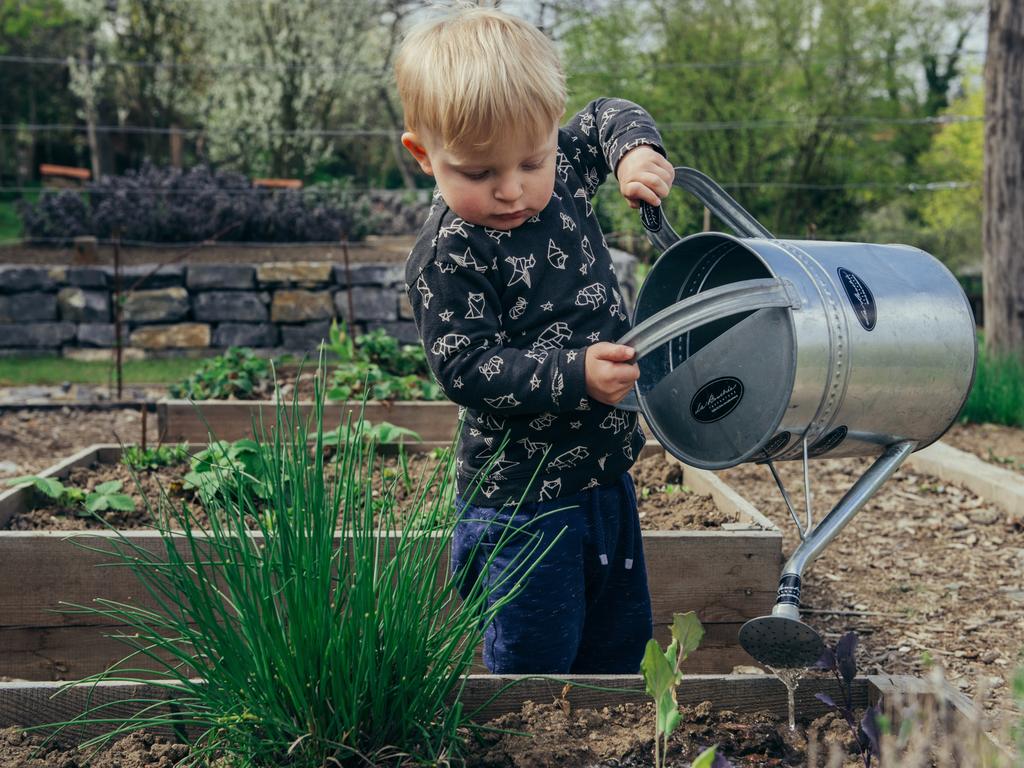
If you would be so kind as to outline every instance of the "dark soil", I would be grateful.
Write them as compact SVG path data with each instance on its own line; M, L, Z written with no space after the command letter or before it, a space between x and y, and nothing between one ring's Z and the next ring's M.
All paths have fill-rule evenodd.
M519 712L505 715L487 724L489 728L528 734L486 732L470 741L466 764L470 768L596 768L603 766L622 768L645 768L653 763L654 705L629 703L598 709L573 710L565 700L548 703L526 702ZM744 768L808 765L807 734L812 734L819 754L826 754L833 743L845 757L843 765L858 766L856 748L846 724L830 714L792 732L775 715L714 712L709 701L695 707L681 707L682 722L670 739L666 765L672 768L688 768L695 757L707 747L718 744L718 752ZM187 755L189 747L146 733L138 733L119 740L88 764L93 768L168 768ZM44 748L40 754L34 754L44 739L9 728L0 731L0 768L76 768L85 764L86 753L73 749Z
M466 762L470 768L547 768L554 765L569 768L647 768L653 764L654 744L654 705L629 703L598 709L571 710L567 701L559 700L549 704L526 702L519 712L503 716L489 723L490 727L530 734L486 734ZM739 714L728 711L714 712L709 701L694 707L681 707L682 722L670 738L666 764L671 768L687 768L705 748L718 744L718 752L744 768L808 766L807 733L814 733L820 754L827 754L833 742L848 759L844 763L855 767L859 755L847 725L831 713L790 733L787 724L770 714Z
M75 749L62 749L51 745L40 748L45 739L40 735L24 733L15 728L0 729L0 768L76 768L87 765L91 768L171 768L188 754L188 747L147 733L133 734L121 739L87 763L86 758L92 753Z
M718 510L710 496L698 495L682 484L682 471L680 466L661 455L653 455L638 460L632 471L637 485L638 505L642 528L650 530L684 530L717 528L723 523L736 521L736 515ZM121 463L72 469L64 485L91 491L101 483L113 480L122 481L122 490L132 496L137 507L134 512L107 511L101 514L105 523L120 529L152 528L154 521L151 512L155 512L163 493L174 505L187 504L200 524L207 519L194 492L183 488L183 478L188 469L188 464L142 471L135 474ZM7 527L11 530L79 530L104 528L105 524L92 516L61 507L37 492L33 509L12 516ZM401 481L394 485L399 524L405 519L403 511L416 497L420 479L430 478L438 462L429 453L408 454L409 487ZM383 459L375 494L383 494L383 483L401 477L402 471L397 457L389 456Z
M142 414L137 410L85 411L68 408L56 410L0 410L0 488L6 488L2 484L3 478L38 473L79 450L95 443L139 443L142 435ZM147 425L150 439L157 434L156 414L149 414Z

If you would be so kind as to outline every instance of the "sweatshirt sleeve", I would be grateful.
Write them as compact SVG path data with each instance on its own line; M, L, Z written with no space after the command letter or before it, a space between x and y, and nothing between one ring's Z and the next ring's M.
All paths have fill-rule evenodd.
M409 280L408 295L429 365L450 400L477 410L515 414L571 411L577 408L585 393L584 348L562 348L562 338L537 338L526 348L515 347L502 325L502 298L495 282L499 278L490 247L476 238L447 235L433 247L431 258L418 260L424 266Z
M614 172L623 155L640 145L648 145L665 156L660 135L652 117L637 104L623 99L600 98L591 102L570 120L562 130L563 140L560 149L563 154L559 161L559 169L564 175L572 167L582 180L588 196L593 196L609 174Z

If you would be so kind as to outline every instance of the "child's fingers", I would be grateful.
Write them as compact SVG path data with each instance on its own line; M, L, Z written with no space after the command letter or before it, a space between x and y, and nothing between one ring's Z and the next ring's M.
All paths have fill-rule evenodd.
M594 353L598 358L614 362L630 362L634 359L635 351L632 347L622 344L617 344L610 342L599 342L592 346Z
M643 201L655 206L660 205L661 199L656 191L639 181L630 181L622 186L621 191L624 197L633 202Z
M654 159L654 163L656 167L656 171L670 186L675 177L675 169L669 160L659 154Z
M654 168L637 175L636 180L641 182L651 189L662 198L666 197L669 193L671 189L671 179L666 179L663 175L659 174L658 169Z

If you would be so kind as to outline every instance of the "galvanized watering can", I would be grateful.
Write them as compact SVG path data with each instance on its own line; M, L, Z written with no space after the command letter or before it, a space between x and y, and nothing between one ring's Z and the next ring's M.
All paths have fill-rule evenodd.
M691 466L718 470L751 461L768 464L798 528L802 542L784 566L772 615L749 620L740 631L740 643L755 659L775 667L809 666L819 658L824 646L818 633L799 619L802 572L911 453L939 439L956 418L972 385L976 361L975 325L967 298L955 277L935 257L910 246L776 239L707 176L691 168L676 168L675 185L693 193L739 236L708 232L680 238L662 218L660 209L642 205L641 215L652 242L664 251L647 276L637 297L633 329L618 341L636 348L641 375L633 394L619 407L641 410L651 430L668 452ZM811 508L806 461L816 457L875 456L876 460L815 528ZM773 465L774 460L804 460L805 522L801 521Z

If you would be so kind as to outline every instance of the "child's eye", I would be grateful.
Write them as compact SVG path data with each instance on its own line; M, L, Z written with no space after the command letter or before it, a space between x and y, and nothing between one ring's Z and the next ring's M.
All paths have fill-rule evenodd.
M465 177L471 180L480 180L484 179L487 175L488 171L482 171L478 172L462 172Z
M524 169L529 171L542 169L544 163L528 163L523 165Z

